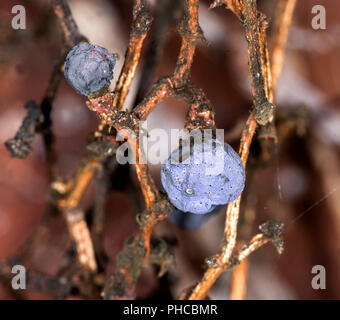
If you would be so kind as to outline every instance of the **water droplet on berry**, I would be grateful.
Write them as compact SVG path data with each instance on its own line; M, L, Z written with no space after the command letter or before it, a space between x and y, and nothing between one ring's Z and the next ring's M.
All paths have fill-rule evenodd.
M194 190L191 188L187 188L186 191L186 193L191 195L194 194Z

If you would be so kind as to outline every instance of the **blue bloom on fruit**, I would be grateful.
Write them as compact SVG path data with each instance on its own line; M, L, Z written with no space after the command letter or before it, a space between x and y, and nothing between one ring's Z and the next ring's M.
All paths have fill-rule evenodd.
M182 155L181 161L174 161L173 154L183 154L182 147L174 151L162 166L161 173L161 178L162 184L172 204L178 209L184 212L190 212L196 214L205 214L212 211L216 205L222 205L233 201L243 192L245 181L245 170L239 155L234 151L230 145L216 139L213 139L207 142L197 143L190 147L188 155Z
M64 73L65 77L69 83L79 94L88 95L100 91L105 86L109 86L110 82L113 78L113 71L116 61L114 55L106 50L106 49L99 46L87 43L80 43L74 47L67 55L64 66Z

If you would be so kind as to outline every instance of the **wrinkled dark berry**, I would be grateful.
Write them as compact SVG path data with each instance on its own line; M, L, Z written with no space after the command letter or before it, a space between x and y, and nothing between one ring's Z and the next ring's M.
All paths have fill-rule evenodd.
M69 83L79 94L88 95L99 91L105 86L109 86L110 82L113 78L113 70L116 61L114 55L108 52L105 48L87 43L80 43L74 47L67 55L64 66L64 73L65 77Z

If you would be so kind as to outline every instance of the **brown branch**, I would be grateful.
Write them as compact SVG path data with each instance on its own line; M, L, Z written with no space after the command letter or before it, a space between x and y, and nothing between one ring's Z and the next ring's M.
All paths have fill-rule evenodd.
M216 0L211 6L211 8L224 5L232 11L234 12L241 22L245 30L245 35L248 47L248 60L250 77L252 90L252 94L255 112L255 118L258 123L263 126L272 121L275 107L270 101L268 94L270 77L266 70L269 72L270 69L265 67L269 63L265 34L266 23L264 19L264 15L257 10L256 0Z
M272 241L279 254L282 254L284 248L283 247L282 233L284 229L284 225L279 221L268 221L260 226L259 228L262 233L255 235L247 245L242 247L235 255L237 261L240 262L250 255L253 252L269 241ZM229 268L234 266L230 265Z
M54 299L65 299L69 294L71 290L73 285L72 281L72 277L77 270L77 266L73 267L69 267L66 273L61 275L53 276L46 275L35 271L30 270L26 270L26 290L36 292L42 292L52 294ZM6 261L7 262L0 261L0 279L6 282L6 287L11 288L10 292L18 297L16 298L21 298L19 290L14 290L10 287L12 278L15 275L11 273L13 263Z
M77 173L73 179L67 183L69 185L64 186L64 190L68 191L63 198L58 201L58 207L61 212L63 212L66 220L71 238L76 247L79 263L87 270L94 272L97 270L97 265L95 257L94 248L89 229L87 225L83 211L78 208L80 200L81 200L86 189L89 183L93 177L98 167L97 161L92 157Z
M267 32L268 24L266 16L262 12L258 11L259 19L259 44L260 50L261 64L262 72L264 80L264 88L266 96L269 102L273 104L273 85L271 68L271 64L269 54L267 38ZM272 116L268 123L273 123L273 118Z
M274 40L273 49L271 55L271 64L269 61L269 54L266 35L267 23L262 13L262 20L260 26L260 38L262 67L265 81L265 89L268 100L272 103L274 102L278 80L282 70L285 53L285 49L288 33L291 23L296 0L279 0L277 6L274 19L273 42ZM272 158L273 148L277 149L277 140L276 129L272 121L265 126L261 126L258 137L261 143L262 155L262 161L267 162ZM246 280L248 271L248 267L245 267L246 261L244 263L234 269L232 277L233 280L231 288L231 299L244 299L246 290Z
M48 169L49 179L50 183L54 181L57 176L57 167L56 169L57 156L55 146L55 138L52 129L52 122L51 117L52 109L52 105L62 77L62 69L63 65L66 55L66 51L63 49L60 55L54 66L45 95L41 103L41 108L43 115L43 121L40 126L39 130L43 136L44 145L46 154L46 160L48 165Z
M262 120L262 109L264 99L263 92L268 99L265 103L273 109L270 105L274 98L274 90L276 85L276 81L280 72L275 73L272 80L266 36L266 22L264 16L256 11L256 3L253 1L248 1L247 6L244 2L236 0L214 1L213 7L218 5L225 4L238 16L245 27L248 44L248 51L250 70L255 108L255 116L252 112L248 120L254 117L259 123L272 127L272 123L273 115L269 117L265 114L265 124ZM232 252L236 242L237 225L240 203L240 197L232 203L228 205L225 232L225 238L226 244L222 246L221 254L215 260L219 267L215 268L209 268L205 274L202 280L193 290L190 299L200 299L204 298L219 275L223 272L222 265L230 261ZM256 123L249 132L247 141L244 134L241 140L240 153L242 160L245 166L248 155L250 144L256 128ZM240 253L239 260L243 259L256 249L264 244L269 239L263 239L255 236L249 247ZM291 18L294 8L290 8L283 16L279 16L277 25L281 25L285 31L281 31L286 37ZM281 64L278 70L282 69L285 40L277 43L277 51L280 52L280 60L274 61L274 65L277 63ZM241 270L241 278L245 279L246 267ZM264 77L262 82L259 70L259 66ZM256 17L260 17L257 28ZM245 288L241 288L241 292L245 292ZM288 0L287 6L291 6ZM245 129L249 129L248 124ZM290 14L290 18L286 15ZM245 285L245 280L242 284ZM281 21L283 18L285 22Z
M279 0L276 9L274 21L273 33L272 56L272 66L273 88L274 95L275 94L280 75L282 70L285 54L285 49L288 36L289 29L292 22L292 19L296 3L296 0Z
M97 268L94 251L94 248L90 233L84 217L83 211L78 208L81 199L87 187L94 176L96 169L100 167L101 160L95 157L90 157L84 161L84 165L78 172L73 179L68 182L64 187L66 192L63 198L58 201L58 207L65 215L71 237L76 247L79 261L86 269L95 272ZM112 100L113 95L109 94L105 96L110 103L110 110L120 109L123 105L132 81L134 77L139 60L141 48L145 37L150 26L151 18L145 9L145 0L136 0L133 12L133 27L131 32L129 45L124 65L116 89L113 103ZM69 8L66 1L62 0L53 1L54 10L57 16L63 32L64 39L66 46L71 47L80 41L86 40L79 32L73 19ZM51 108L46 108L47 119L49 119ZM108 115L108 113L103 112L101 116ZM49 89L48 92L54 92ZM98 132L101 133L100 127ZM62 60L63 63L65 57ZM101 120L107 120L106 118Z
M202 39L202 34L198 22L198 0L188 0L185 4L185 12L180 29L180 33L182 37L182 43L176 66L173 74L158 80L151 91L144 99L131 113L117 112L113 109L109 99L101 98L97 101L92 100L88 102L90 109L98 112L99 116L118 131L126 127L136 132L139 121L145 120L155 107L165 98L171 96L182 99L191 106L187 119L187 125L193 127L198 125L211 127L215 126L213 110L211 104L205 96L202 90L192 84L190 78L190 71L198 39ZM146 205L147 210L140 215L139 222L141 227L138 233L125 246L119 255L114 274L107 283L104 290L104 299L116 299L124 297L134 297L134 287L142 267L148 263L152 249L150 244L153 228L170 213L172 207L168 200L162 200L155 186L153 179L148 170L148 166L137 161L136 170ZM138 138L136 144L131 146L136 150L137 160L143 151L139 147ZM197 116L196 122L192 120Z
M95 181L96 187L96 192L94 201L93 210L91 229L92 237L96 255L98 260L99 266L104 270L107 262L108 262L108 258L105 252L103 245L103 240L105 221L106 203L108 194L109 194L112 175L112 171L117 167L117 162L112 158L114 157L109 157L103 164L103 165L100 169L96 171Z
M71 14L68 4L65 0L53 0L52 4L54 11L62 30L64 45L58 58L54 66L43 98L40 106L43 119L41 120L39 114L35 119L34 123L30 122L30 128L26 128L24 133L21 126L15 138L8 142L6 145L10 150L13 157L25 158L29 153L32 150L30 145L34 139L34 134L38 132L42 134L45 148L48 167L49 181L53 182L57 176L56 167L56 151L54 147L54 136L52 130L52 121L51 119L52 105L62 77L62 69L68 49L81 41L86 41L86 38L80 34ZM26 117L23 124L27 123L27 117Z
M66 0L53 0L52 4L54 12L57 18L62 31L64 45L62 49L59 57L55 64L43 99L41 103L41 108L44 118L44 119L39 130L42 134L44 143L49 171L50 183L54 181L57 176L56 165L56 158L57 160L56 151L54 145L54 141L55 139L52 130L52 121L51 119L52 105L62 77L62 71L67 52L72 47L82 41L88 41L79 31Z
M142 68L141 77L142 81L139 82L139 87L133 107L139 104L149 92L154 79L154 75L163 51L167 38L167 34L170 28L178 22L182 15L183 7L183 0L162 0L156 2L155 17L153 29L148 47L145 56L145 61Z
M155 263L161 262L162 267L163 260L154 261L154 256L153 252L158 249L150 245L152 231L156 224L165 219L172 210L173 209L168 200L163 198L155 203L152 212L146 211L139 215L138 220L140 228L135 236L127 240L122 251L118 254L114 272L107 282L103 291L104 299L108 300L117 299L130 299L135 298L135 286L138 278L143 267L150 263L150 262ZM169 251L165 250L164 254Z
M87 39L80 33L78 28L72 16L72 13L66 0L52 0L52 4L54 12L57 18L62 31L63 39L66 47L70 48L82 41L87 41Z
M56 151L54 145L54 141L55 139L52 130L52 121L51 119L52 105L60 83L62 76L62 72L64 63L68 50L77 44L82 41L87 41L87 39L80 33L74 20L70 9L66 0L52 0L52 6L55 14L58 20L58 22L62 31L62 35L64 44L59 57L55 64L43 99L41 103L41 108L44 118L40 128L41 134L42 132L47 159L47 163L49 164L49 172L50 182L53 182L57 176L56 167Z
M230 300L244 300L246 297L247 280L248 276L248 271L249 267L248 260L243 260L239 265L235 267L232 273L231 282Z
M186 3L184 7L184 16L179 28L179 33L181 34L182 40L180 51L174 73L173 78L175 86L182 83L188 79L190 75L190 70L193 60L196 47L198 41L204 39L202 31L199 26L198 17L199 1L195 0L186 0Z
M255 0L244 1L240 0L217 1L213 3L212 7L223 4L227 5L238 17L245 29L245 33L248 46L248 56L249 68L254 106L254 110L249 117L245 128L242 135L239 152L240 156L245 167L249 153L249 148L255 132L257 123L261 125L265 125L273 121L273 117L274 105L268 101L268 94L271 98L271 83L270 70L265 32L265 24L264 17L258 12ZM210 289L220 275L224 270L223 266L229 263L236 243L237 227L240 207L241 195L233 202L228 204L226 212L226 220L224 234L224 242L221 249L221 253L214 258L216 265L209 267L201 280L192 291L189 299L193 300L198 299L203 299L208 293Z
M58 179L56 163L57 159L56 150L54 144L55 139L52 129L52 122L51 117L52 107L62 76L62 70L66 54L70 47L74 46L80 41L86 41L86 38L80 34L74 21L67 3L65 0L53 0L52 6L60 24L64 43L60 55L55 63L43 98L40 107L42 117L37 117L34 128L32 125L27 131L25 128L27 139L22 143L16 143L14 147L19 146L20 150L16 150L17 155L27 156L31 149L27 143L32 143L35 133L41 133L43 137L44 146L46 154L46 158L50 188L49 193L49 204L48 213L42 225L29 242L22 248L21 257L27 257L35 250L37 246L44 238L47 233L46 231L50 222L51 215L57 211L55 203L60 194L53 192L53 184L57 183ZM25 117L23 125L27 122ZM20 128L18 133L20 135Z
M103 123L118 130L127 128L137 132L140 122L146 119L158 104L166 98L172 96L190 105L185 125L189 130L215 127L213 107L202 90L191 83L190 72L197 44L204 37L198 22L198 0L185 0L184 16L179 29L182 41L175 70L171 75L160 79L155 83L151 91L131 113L121 111L136 73L144 40L150 27L152 19L146 8L146 0L135 0L133 10L133 19L129 42L123 67L114 93L107 92L102 96L91 99L86 103L90 109L97 112L102 121L96 134L101 137L105 136ZM80 264L91 272L95 272L97 268L94 249L89 230L84 217L84 212L78 207L86 189L103 160L102 156L89 156L80 170L68 183L61 183L57 178L55 170L56 157L51 126L51 117L52 105L62 74L62 66L67 49L86 39L80 34L74 21L66 0L53 0L53 7L63 32L65 46L52 74L42 105L44 119L41 129L43 134L50 170L51 186L58 191L60 197L57 203L58 209L64 213L72 240L75 244ZM150 263L160 264L162 269L167 263L167 250L155 251L151 237L154 227L161 221L166 218L172 207L168 200L159 193L147 165L137 161L136 171L147 209L138 218L140 228L136 235L126 242L125 246L118 256L114 273L105 286L104 293L105 299L134 297L134 288L142 267ZM249 117L242 135L239 152L244 166L246 166L250 145L255 133L257 123L261 125L271 124L273 117L273 92L266 36L266 22L264 16L256 10L256 0L216 0L212 6L225 4L236 14L245 28L248 49L249 67L254 108ZM261 233L253 238L250 243L235 254L237 227L241 196L227 206L224 240L220 254L216 256L206 272L202 280L192 291L190 299L204 298L220 274L227 269L231 268L271 239L280 248L281 242L278 223L265 226ZM138 159L142 152L138 140L132 146ZM286 35L282 35L282 40L278 46L284 46ZM111 142L117 147L116 140Z
M194 88L191 83L190 76L190 71L198 41L204 39L198 20L198 6L199 1L195 0L186 0L184 7L184 16L179 28L179 32L182 38L182 42L175 69L172 75L159 79L154 85L149 95L137 106L133 112L134 115L141 120L145 120L155 107L166 98L170 96L174 96L179 99L184 99L186 103L190 104L194 100L200 100L204 105L207 101L202 90L199 93L197 89L194 93ZM189 96L189 102L187 99Z
M226 214L226 219L224 235L224 243L221 250L221 253L214 258L217 266L209 267L202 279L194 288L189 298L191 300L204 299L219 276L224 271L224 267L230 260L236 242L237 226L239 211L241 196L239 196L235 201L228 204ZM249 148L256 129L256 121L254 118L254 113L253 111L247 121L245 129L243 131L239 151L240 156L244 165L246 164L249 153Z
M209 267L204 276L201 282L197 284L190 294L189 300L195 300L204 299L217 278L220 274L226 270L230 270L246 258L256 250L271 240L280 255L283 250L283 243L281 236L283 229L283 223L276 221L270 221L260 226L262 233L255 235L247 245L243 246L240 250L235 253L231 251L228 260L225 256L217 255L207 261Z
M122 109L127 95L129 91L131 85L136 73L137 68L140 58L141 51L143 44L145 38L151 26L152 21L152 17L148 12L146 8L146 0L135 0L134 4L133 13L133 19L129 43L125 58L123 67L118 81L115 90L115 94L113 104L118 110Z
M74 244L76 248L77 255L79 263L83 267L85 272L95 273L97 270L97 264L95 256L94 248L89 229L87 224L85 220L85 216L83 210L76 208L71 209L64 209L64 214L67 222L69 233Z
M95 158L90 158L89 161L84 163L84 164L78 171L73 178L64 185L64 190L65 196L58 201L58 207L63 210L64 209L73 209L77 207L89 183L94 175L97 168L99 168L98 163Z
M151 23L151 18L149 14L146 10L145 0L135 0L133 11L133 27L130 35L130 39L128 48L123 68L114 94L107 93L103 96L96 98L90 100L87 104L92 111L97 111L103 123L98 128L96 135L101 137L103 134L104 124L109 123L107 124L113 125L110 118L117 115L117 111L122 107L134 76L139 60L141 47ZM78 181L82 181L84 189L92 179L94 172L85 170L78 172ZM90 159L84 159L85 167L95 165L99 166L99 161L95 158ZM66 30L72 29L72 22L69 27L67 21L61 24L67 26ZM92 165L88 163L92 161ZM78 184L74 184L75 188ZM61 15L63 18L65 15Z

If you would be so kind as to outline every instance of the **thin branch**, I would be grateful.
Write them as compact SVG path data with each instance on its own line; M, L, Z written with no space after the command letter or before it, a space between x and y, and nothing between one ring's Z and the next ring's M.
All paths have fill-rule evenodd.
M65 46L70 48L82 41L87 41L87 39L80 33L78 28L72 16L72 13L66 0L52 0L52 4L54 12L57 18L62 31L63 38Z
M92 157L77 173L73 179L64 188L65 190L69 190L62 199L58 200L58 207L61 212L63 212L67 223L70 235L76 247L79 263L92 272L96 272L97 268L97 265L95 257L94 248L89 229L87 225L83 211L79 207L79 203L89 183L93 177L98 167L97 161Z
M44 97L41 103L41 108L44 118L39 130L42 134L46 153L50 182L54 181L57 176L56 162L57 158L54 143L55 139L52 130L52 121L51 119L52 105L62 77L62 70L66 55L68 50L79 42L87 40L79 31L66 0L53 0L52 5L62 31L64 46L61 50L60 55L54 66Z
M235 201L228 204L226 214L226 218L224 236L224 243L222 247L221 252L215 259L217 266L209 267L202 279L194 288L189 298L191 300L195 300L204 299L219 276L224 270L224 266L230 261L236 241L238 219L241 196L239 196ZM244 165L246 164L249 153L249 148L256 129L256 121L254 118L254 113L253 111L247 121L245 129L243 130L239 152L241 158Z
M145 38L151 26L152 20L151 16L147 10L145 0L135 0L133 10L133 19L129 43L125 58L123 67L118 81L115 90L115 94L113 104L118 110L122 109L127 95L129 91L131 85L136 73L137 68L140 58L141 51L143 44Z
M26 290L37 292L41 292L48 293L53 295L54 299L65 299L69 294L73 286L72 280L72 276L77 272L77 266L68 268L67 273L63 274L64 275L52 276L46 275L35 271L29 270L26 271ZM8 262L4 262L0 261L0 279L8 280L9 283L11 283L10 279L13 275L11 272L13 263ZM13 288L10 293L17 293Z
M285 54L285 49L289 31L292 21L294 11L296 4L296 0L279 0L276 9L274 21L273 33L272 56L272 67L273 87L273 91L275 95L280 75L282 70Z
M224 4L237 15L245 29L245 33L248 47L248 57L250 78L251 80L254 108L247 121L246 126L242 134L239 153L245 168L248 158L250 145L254 136L257 124L265 125L273 121L273 117L274 105L268 101L268 95L270 91L270 72L268 55L265 34L261 29L263 29L263 19L257 10L256 0L243 1L239 0L217 0L211 5L214 7ZM221 253L214 258L216 265L208 268L200 282L193 289L189 299L193 300L205 298L213 284L224 270L224 266L230 262L236 242L237 228L240 207L241 195L235 201L228 204L226 212L226 218L224 234L224 242L221 249ZM266 76L266 81L263 77Z
M55 139L52 129L52 122L51 117L52 107L62 76L62 69L68 49L81 41L86 41L86 38L80 34L74 21L70 10L66 0L53 0L52 5L62 31L63 45L59 56L54 65L44 96L40 105L40 110L41 117L36 111L34 114L35 120L28 123L28 118L30 114L25 118L22 126L19 130L15 138L16 143L13 144L13 140L8 142L8 147L14 148L18 147L19 150L16 150L17 156L26 157L31 150L30 144L32 143L35 133L42 133L46 156L50 188L49 193L49 204L48 213L44 220L43 225L33 237L29 244L22 249L22 256L26 256L32 253L46 234L46 229L50 222L50 215L56 212L57 208L55 204L60 195L57 191L57 195L53 189L53 184L58 183L57 166L57 157L54 143ZM23 127L25 127L25 134L26 138L19 141L23 133Z
M156 8L154 25L152 35L151 35L149 47L145 55L145 61L142 68L141 77L142 81L139 82L139 87L133 107L140 103L149 91L153 81L155 71L162 54L167 37L167 33L171 26L175 24L181 16L183 5L182 0L160 0L156 2Z
M246 297L246 293L249 264L248 265L248 260L243 260L239 265L235 267L232 273L231 282L230 300L244 300Z
M191 105L187 120L188 126L201 125L211 127L215 126L213 110L211 104L205 96L202 90L192 84L190 78L190 71L197 43L203 36L198 23L198 0L187 0L184 7L185 13L179 30L182 38L182 43L176 66L173 74L158 80L151 91L144 99L131 113L117 112L112 108L109 95L88 101L88 105L91 110L97 111L102 120L115 127L117 131L124 128L128 128L136 132L140 121L145 120L157 105L166 97L173 96ZM154 227L170 213L172 208L168 200L162 200L146 165L137 161L136 170L146 205L147 210L140 215L139 222L141 226L139 231L125 246L119 255L114 273L106 285L104 291L104 299L116 299L124 297L133 297L135 284L142 267L148 263L152 251L151 244L151 237ZM139 148L139 138L136 143L132 145L132 149L136 150L137 160L141 156L143 151ZM195 115L198 119L194 122Z
M53 0L52 4L63 34L64 47L52 73L41 107L44 118L38 129L43 133L49 167L51 189L57 191L58 195L55 200L58 209L65 215L70 235L77 251L77 259L82 267L82 271L97 272L95 249L85 217L80 205L83 195L98 169L102 170L104 161L115 153L118 143L106 129L108 127L117 131L128 128L138 134L139 126L164 99L171 97L182 100L190 106L186 118L185 127L191 130L196 129L215 128L214 112L212 104L201 89L192 83L190 73L198 40L204 40L198 19L199 0L186 0L184 6L184 15L179 27L182 42L174 72L170 75L156 81L150 92L131 112L121 111L136 73L143 44L153 19L146 9L146 0L134 0L133 19L129 42L123 67L114 92L107 92L99 97L91 98L86 102L89 109L97 112L102 122L95 135L105 145L109 143L109 148L88 154L78 172L66 183L61 182L56 173L56 157L51 126L51 117L52 105L62 74L62 66L68 49L79 42L86 40L79 32L66 1L62 0ZM162 242L157 244L152 239L153 230L158 223L166 218L173 208L168 199L158 190L147 165L139 159L145 156L137 138L135 142L128 140L137 157L136 171L147 210L138 215L139 231L125 243L123 250L118 254L115 268L104 289L104 299L134 298L136 282L143 267L151 263L160 265L162 274L172 262L170 248ZM273 91L276 87L272 85L270 64L266 36L267 23L264 16L257 9L256 0L216 0L212 6L225 4L237 15L244 27L248 46L249 68L254 108L249 117L242 133L239 152L242 162L246 168L250 147L257 125L268 126L272 125L274 108L273 101ZM282 225L278 222L271 222L261 226L261 233L252 238L249 244L235 251L241 196L227 206L224 236L221 252L209 261L207 270L201 282L195 286L190 294L190 299L200 299L205 297L221 273L232 268L268 241L273 241L279 251L283 250L281 237ZM100 230L103 223L103 199L99 199L99 215L97 216ZM287 34L282 34L277 49L285 45ZM287 15L283 15L286 28L290 23ZM281 51L277 62L282 64L283 59Z

